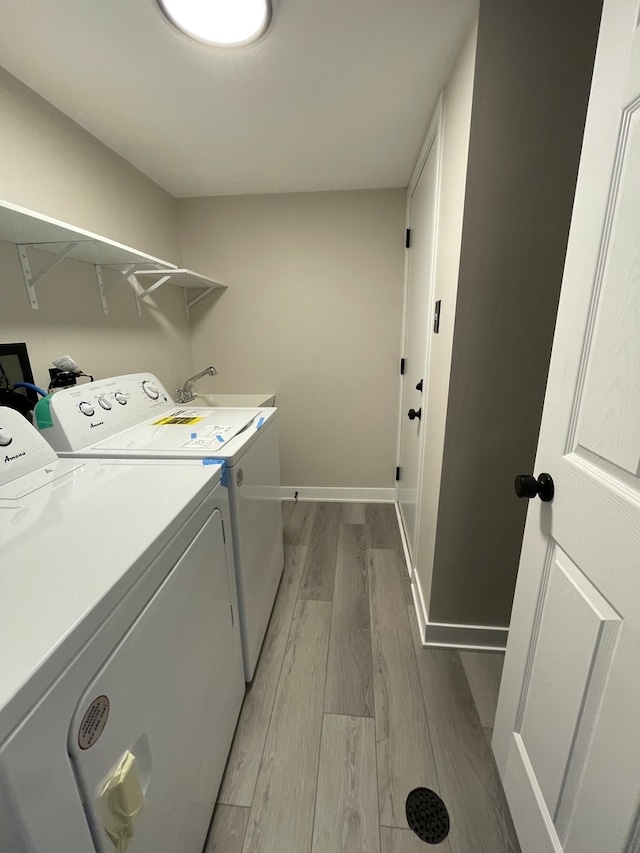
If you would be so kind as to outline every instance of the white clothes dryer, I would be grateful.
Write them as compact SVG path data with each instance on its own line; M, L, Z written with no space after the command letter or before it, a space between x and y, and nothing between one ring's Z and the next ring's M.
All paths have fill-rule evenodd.
M225 534L229 515L227 492L221 485L222 466L190 462L61 459L27 421L11 409L0 409L0 853L111 853L119 849L134 853L201 853L243 698L244 684L231 537Z
M167 391L153 374L139 373L105 379L62 390L40 401L35 410L36 425L61 457L152 459L196 459L222 462L226 468L223 483L228 486L245 674L248 683L253 676L284 566L277 415L277 408L213 408L176 405Z

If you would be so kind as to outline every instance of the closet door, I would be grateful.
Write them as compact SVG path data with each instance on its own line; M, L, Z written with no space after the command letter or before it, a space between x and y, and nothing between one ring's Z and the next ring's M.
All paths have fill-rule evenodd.
M441 111L438 107L425 142L421 171L410 193L409 212L410 242L408 257L405 302L404 371L403 376L400 421L399 478L397 490L397 498L413 567L417 559L417 534L420 503L422 459L425 439L424 426L426 419L428 356L432 325L438 198L439 192Z

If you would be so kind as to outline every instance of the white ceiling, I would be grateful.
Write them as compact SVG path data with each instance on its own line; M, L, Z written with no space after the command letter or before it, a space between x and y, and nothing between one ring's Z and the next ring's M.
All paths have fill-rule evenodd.
M0 7L0 64L176 197L407 186L432 111L478 0L274 0L272 23L265 37L253 45L233 50L210 47L187 39L168 24L153 0L2 0Z

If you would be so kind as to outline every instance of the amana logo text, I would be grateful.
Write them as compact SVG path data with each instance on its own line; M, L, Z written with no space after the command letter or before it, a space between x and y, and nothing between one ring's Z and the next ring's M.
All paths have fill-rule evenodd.
M8 463L26 455L26 451L24 451L12 456L6 455L4 459L4 463Z

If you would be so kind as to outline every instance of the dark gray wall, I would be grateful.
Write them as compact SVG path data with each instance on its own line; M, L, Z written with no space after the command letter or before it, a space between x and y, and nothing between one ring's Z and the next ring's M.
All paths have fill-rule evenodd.
M527 506L514 496L514 474L532 472L536 449L601 8L601 0L481 0L460 270L429 621L505 626L509 621Z

